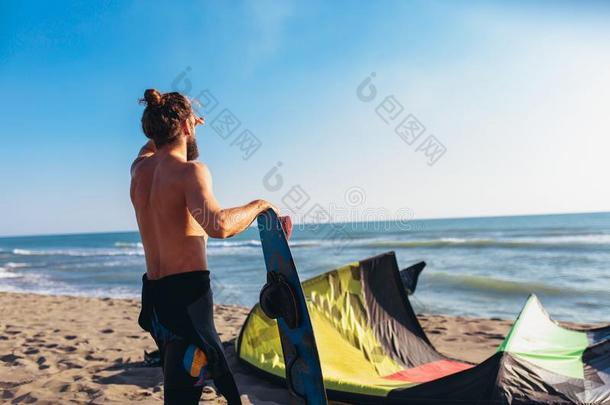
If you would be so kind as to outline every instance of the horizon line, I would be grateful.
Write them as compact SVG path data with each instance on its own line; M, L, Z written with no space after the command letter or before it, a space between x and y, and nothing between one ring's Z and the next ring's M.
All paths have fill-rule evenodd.
M492 215L474 216L452 217L437 217L415 218L409 219L408 222L446 220L475 219L487 219L510 218L524 217L547 216L581 215L586 214L610 214L610 211L586 211L582 212L574 212L546 213L542 214L538 213L519 214L509 215ZM118 233L130 233L139 232L138 228L130 230L98 231L76 232L46 233L34 234L24 234L0 235L0 239L15 238L40 237L49 236L63 236L86 235L94 235ZM348 224L389 222L400 221L405 219L394 219L362 221L333 221L321 224ZM320 223L310 222L295 222L295 225L320 225ZM253 222L248 228L252 227Z

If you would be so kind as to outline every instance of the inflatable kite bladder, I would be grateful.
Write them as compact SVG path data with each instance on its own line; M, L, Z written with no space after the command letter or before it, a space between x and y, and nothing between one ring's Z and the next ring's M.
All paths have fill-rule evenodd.
M478 404L482 403L507 404L566 403L595 404L610 403L610 326L580 331L565 328L552 321L535 296L530 297L506 338L494 355L477 365L451 359L437 352L423 332L402 285L394 252L390 252L336 269L303 282L303 286L319 351L325 386L330 399L355 403L422 404ZM266 317L257 304L249 314L236 343L239 359L267 378L283 383L285 369L276 322Z

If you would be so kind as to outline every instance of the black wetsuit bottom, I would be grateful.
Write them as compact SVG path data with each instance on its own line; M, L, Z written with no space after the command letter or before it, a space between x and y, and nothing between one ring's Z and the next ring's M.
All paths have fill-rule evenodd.
M198 404L205 380L212 379L217 389L227 400L229 405L241 404L239 393L225 357L224 351L213 322L213 303L208 271L196 271L168 276L158 280L149 280L143 275L142 308L139 319L140 326L150 332L160 351L164 377L164 404L169 405L179 405Z

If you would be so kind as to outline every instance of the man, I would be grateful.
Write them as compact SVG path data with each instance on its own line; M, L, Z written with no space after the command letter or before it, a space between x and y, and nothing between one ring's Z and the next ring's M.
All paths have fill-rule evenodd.
M144 329L150 332L159 348L163 367L165 404L197 404L201 395L203 380L212 378L219 391L231 405L242 403L213 322L213 307L206 253L206 237L227 238L244 231L259 213L274 206L264 200L257 200L240 207L222 209L212 191L212 178L206 166L194 160L198 157L194 128L204 121L193 114L190 100L176 92L162 94L156 90L150 89L145 92L143 101L146 105L142 118L142 128L149 141L141 150L131 169L131 198L135 211L145 253L147 271L143 277L142 306L139 322Z

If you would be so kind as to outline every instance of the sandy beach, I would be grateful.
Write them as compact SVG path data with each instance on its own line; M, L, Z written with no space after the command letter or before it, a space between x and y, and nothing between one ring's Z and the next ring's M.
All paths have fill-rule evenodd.
M138 300L89 298L10 293L0 293L0 397L3 403L35 403L40 404L83 403L162 403L163 393L161 369L143 366L143 350L151 351L155 349L154 342L136 323L140 304ZM420 315L420 320L433 343L441 352L459 359L478 362L492 354L510 327L511 321L495 319L481 319L432 315ZM248 308L218 304L215 308L215 322L228 354L245 404L285 404L288 399L286 390L251 375L248 370L238 363L234 350L234 341L248 312ZM227 403L210 387L205 388L202 402L217 404Z

